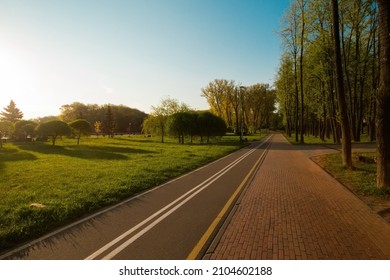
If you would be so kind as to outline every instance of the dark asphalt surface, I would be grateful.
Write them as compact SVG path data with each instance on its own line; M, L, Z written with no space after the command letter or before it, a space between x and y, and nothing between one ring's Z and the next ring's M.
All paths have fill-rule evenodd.
M8 252L0 253L0 259L65 260L98 259L185 259L207 230L218 214L258 160L267 145L260 146L258 141L245 148L240 150L197 170L128 200L94 215L84 219L37 240ZM229 169L219 174L219 172L229 166ZM242 160L232 165L238 158Z

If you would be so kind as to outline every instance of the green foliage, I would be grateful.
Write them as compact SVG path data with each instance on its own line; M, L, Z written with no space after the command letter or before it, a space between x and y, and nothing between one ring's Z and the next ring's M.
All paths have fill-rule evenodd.
M107 105L106 110L105 119L103 125L103 133L113 139L116 126L113 114L111 109L111 105Z
M181 104L176 100L169 97L161 100L159 106L152 106L152 113L144 120L143 125L143 132L148 134L152 134L161 136L161 142L164 143L164 138L167 134L169 129L168 126L168 120L170 116L176 113L181 112L186 112L190 110L186 104L182 103Z
M50 121L40 124L36 129L37 134L42 137L51 137L52 139L52 144L54 147L57 137L60 136L67 136L71 134L71 130L70 126L66 123L62 121L56 120L52 120L54 121Z
M11 100L9 105L8 106L4 108L3 112L0 113L1 119L2 120L6 120L11 122L14 123L17 121L22 119L23 118L23 114L16 106L15 102L12 100Z
M225 135L226 131L226 125L223 119L218 117L210 112L180 112L174 114L169 117L168 122L168 130L171 135L178 138L180 143L184 143L185 137L190 137L192 143L194 136L199 136L202 142L205 136L207 137L207 141L209 144L210 137L217 136L221 136Z
M340 114L335 85L336 78L335 69L335 54L332 42L332 33L333 27L332 18L331 1L315 0L311 1L303 0L295 0L290 2L290 7L283 19L280 33L284 49L275 83L280 109L283 113L286 126L286 134L291 135L294 130L296 134L301 133L302 128L312 135L319 136L322 140L331 139L336 143L340 142ZM339 1L340 25L343 71L348 117L351 127L352 139L358 143L363 130L368 130L372 141L375 137L375 117L376 113L375 96L378 89L379 65L378 14L377 7L374 0L347 0ZM304 92L304 99L300 98Z
M83 135L87 136L91 135L92 129L91 125L87 120L83 119L79 119L69 123L69 125L72 129L75 134L76 134L78 142L76 143L79 144L81 136Z
M254 133L264 127L269 127L271 115L275 109L276 98L275 91L271 89L268 84L256 84L245 87L236 85L234 81L229 81L221 79L216 79L208 84L206 87L202 88L202 96L206 98L210 107L210 111L224 120L229 130L238 133L241 131L241 125L246 132Z
M107 118L107 107L109 106L111 111L112 117L115 122L115 131L119 133L137 133L141 132L141 126L143 121L148 115L143 112L123 105L109 105L85 104L78 102L74 102L74 103L61 106L61 110L60 119L68 123L77 119L86 119L89 123L94 124L97 122L104 124ZM100 128L103 129L103 126Z
M15 122L15 130L13 136L13 138L17 141L26 141L28 137L34 137L36 132L35 131L37 125L38 124L32 121L22 120Z
M207 112L201 112L198 117L198 121L199 133L201 138L201 142L203 142L203 138L206 137L208 144L210 141L210 137L217 136L221 136L225 134L227 129L226 124L223 119L211 113L206 111Z
M96 121L94 124L94 130L97 136L102 132L102 122L100 121Z
M3 146L3 137L10 137L12 134L14 130L14 126L12 122L7 120L2 120L4 121L0 121L0 148L4 147Z

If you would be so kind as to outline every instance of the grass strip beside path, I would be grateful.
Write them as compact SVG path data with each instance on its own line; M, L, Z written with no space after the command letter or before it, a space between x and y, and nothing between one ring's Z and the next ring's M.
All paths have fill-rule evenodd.
M239 143L236 136L225 137L213 144L179 144L169 139L163 144L159 142L159 138L127 137L105 138L92 138L82 140L80 145L76 145L76 139L65 139L58 141L57 146L52 146L48 143L7 143L0 152L0 250L10 247L27 240L44 234L58 227L95 211L103 207L114 204L137 193L160 184L221 157L242 147L246 143Z
M353 152L353 163L354 169L352 170L345 169L342 165L341 153L336 153L320 155L310 158L330 174L336 179L350 190L369 206L372 210L380 215L390 223L390 194L383 191L376 187L376 165L374 161L375 153L363 152ZM315 145L331 147L338 147L328 138L324 143L320 138L311 136L312 137L305 137L305 145ZM285 136L289 142L294 145L302 145L295 141L295 136L289 137ZM370 143L368 138L366 135L362 135L362 142L367 144ZM360 161L359 157L372 160L365 162Z

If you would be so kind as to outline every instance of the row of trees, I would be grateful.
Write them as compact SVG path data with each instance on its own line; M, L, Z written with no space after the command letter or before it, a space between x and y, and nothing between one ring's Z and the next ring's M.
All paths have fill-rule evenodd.
M0 113L0 136L1 142L3 137L11 138L16 141L24 141L36 137L52 137L53 145L55 144L55 139L60 135L70 135L72 133L77 136L79 142L81 134L90 134L94 131L97 135L101 134L113 137L115 133L140 133L142 129L142 123L147 115L141 111L127 107L123 105L101 105L91 104L87 105L76 102L69 105L65 105L61 107L61 114L57 117L53 116L34 120L22 120L24 114L16 106L15 102L11 100L9 105Z
M152 134L161 136L161 142L164 142L164 139L167 135L178 138L180 143L184 143L186 138L188 138L192 144L195 135L199 137L202 143L206 137L206 142L209 143L212 136L223 136L226 132L226 125L224 120L207 111L201 112L192 111L189 106L183 103L180 103L174 99L168 98L164 98L158 106L152 106L152 113L147 117L143 123L143 133Z
M291 7L283 19L280 33L285 47L278 72L276 84L278 96L285 119L287 132L290 136L295 131L296 141L304 142L304 133L311 133L323 139L333 137L334 142L340 142L341 134L339 105L337 100L335 63L336 57L334 46L334 29L331 1L327 0L296 0L291 2ZM373 141L375 137L375 115L376 109L375 96L379 83L379 68L378 11L374 0L341 0L339 7L340 44L343 76L348 118L352 137L354 141L360 141L363 128L367 127L368 133Z
M90 104L85 104L77 102L73 102L75 103L64 105L60 108L61 112L59 119L65 122L70 122L79 119L84 119L95 126L95 127L100 126L101 133L108 135L112 135L115 133L140 133L142 130L142 125L143 121L147 116L147 114L141 111L122 105L112 105L108 104L104 105Z
M283 112L286 131L290 136L295 132L296 141L304 142L304 135L310 133L323 139L332 137L335 143L343 143L343 165L352 168L350 138L359 142L363 131L367 131L371 140L377 139L379 144L390 140L383 141L383 137L389 134L389 113L390 109L388 100L390 75L388 71L389 55L389 0L296 0L291 2L290 8L283 19L280 33L285 47L275 83L281 111ZM390 152L378 145L378 186L390 185ZM387 179L379 178L383 168L387 169Z
M0 138L6 136L16 141L25 141L34 138L40 138L45 139L50 137L54 146L58 136L67 136L72 135L76 137L79 144L81 135L89 135L94 132L98 135L101 134L113 137L115 132L120 133L135 133L142 132L161 136L162 142L164 142L164 137L168 135L178 138L180 143L183 143L187 137L192 143L195 136L199 137L202 143L205 138L208 143L211 137L224 135L226 132L226 125L224 120L207 111L203 112L195 112L187 105L170 98L167 98L162 100L158 106L152 106L152 114L145 118L146 114L137 110L129 108L125 106L106 105L102 106L96 105L87 105L80 103L73 103L69 105L65 105L61 107L61 115L58 117L51 117L44 121L26 120L22 120L23 114L16 106L13 101L4 110L1 114L0 129Z
M78 119L68 123L64 122L60 120L52 120L38 124L35 121L19 120L14 123L8 120L0 120L0 147L2 147L3 135L16 141L28 141L35 137L39 139L44 139L51 138L52 144L54 146L58 136L68 136L72 135L76 137L78 145L82 135L90 135L93 130L91 124L87 120L83 119Z
M67 123L71 122L77 119L84 119L93 125L97 134L103 134L111 136L115 133L140 133L142 130L142 121L146 118L147 114L136 109L133 109L123 105L112 105L108 104L104 105L90 104L86 104L75 102L74 103L61 106L61 114L58 116L50 116L33 120L29 123L34 123L38 124L53 120L61 120ZM16 106L15 102L12 99L10 103L0 114L0 119L3 121L8 121L11 123L15 123L23 119L23 114ZM4 131L3 134L7 134Z
M233 81L229 81L224 79L216 79L208 84L206 87L202 88L202 96L206 98L210 107L210 111L215 114L226 122L229 131L238 133L244 130L250 133L254 133L260 129L270 127L271 122L274 115L276 99L276 95L275 90L271 88L268 84L256 84L246 87L240 86Z

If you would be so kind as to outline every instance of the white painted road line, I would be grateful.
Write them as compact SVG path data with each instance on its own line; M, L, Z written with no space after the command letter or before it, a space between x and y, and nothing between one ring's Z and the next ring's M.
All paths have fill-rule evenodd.
M90 260L95 259L130 235L150 222L154 219L158 218L132 237L103 257L103 259L111 259L118 254L135 241L151 229L170 215L198 194L224 175L244 159L266 143L267 143L270 138L269 136L265 141L238 158L215 174L196 186L192 189L164 207L140 223L130 229L87 257L86 260Z

